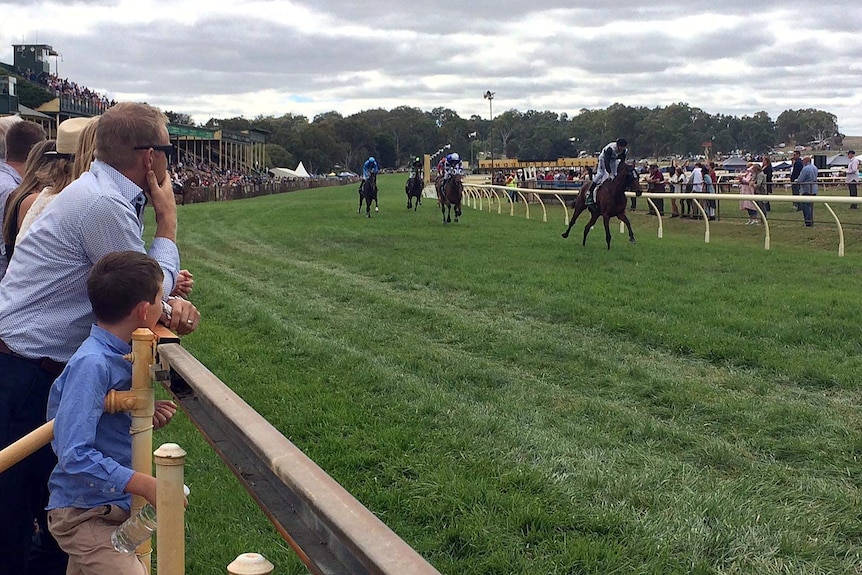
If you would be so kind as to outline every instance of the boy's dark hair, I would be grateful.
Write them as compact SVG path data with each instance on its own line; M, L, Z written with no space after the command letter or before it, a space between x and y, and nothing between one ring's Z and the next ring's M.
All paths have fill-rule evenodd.
M99 260L91 270L87 284L87 290L94 314L99 321L113 324L122 320L142 301L153 302L164 279L163 272L158 262L146 254L134 251L122 251L108 254Z

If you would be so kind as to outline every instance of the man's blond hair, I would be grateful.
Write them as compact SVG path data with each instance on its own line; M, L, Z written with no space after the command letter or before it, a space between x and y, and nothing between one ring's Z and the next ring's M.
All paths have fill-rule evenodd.
M96 133L96 158L121 171L134 165L136 156L140 152L134 147L160 145L163 131L169 119L158 109L150 105L138 103L119 103L104 113L97 122Z

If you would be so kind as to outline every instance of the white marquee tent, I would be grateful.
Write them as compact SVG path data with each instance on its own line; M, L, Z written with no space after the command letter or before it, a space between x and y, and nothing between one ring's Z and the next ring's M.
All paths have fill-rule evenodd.
M308 178L311 176L304 167L301 161L295 170L279 167L269 169L270 173L275 177L290 178Z

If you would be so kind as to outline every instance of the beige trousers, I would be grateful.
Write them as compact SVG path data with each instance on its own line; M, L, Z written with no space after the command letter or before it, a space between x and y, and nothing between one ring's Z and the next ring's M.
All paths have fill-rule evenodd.
M146 575L145 567L135 554L128 555L120 553L115 550L111 541L111 533L129 517L129 513L116 506L101 506L91 509L60 508L48 511L48 523L50 532L55 538L61 549L70 555L66 575Z

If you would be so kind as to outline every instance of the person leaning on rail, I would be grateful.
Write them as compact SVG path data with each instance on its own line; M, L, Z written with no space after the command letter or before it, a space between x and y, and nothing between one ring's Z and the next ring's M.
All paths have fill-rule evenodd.
M85 286L92 266L106 254L118 251L149 253L164 271L163 292L169 294L175 289L181 262L176 244L177 224L176 205L167 169L172 148L167 130L167 117L157 109L146 104L120 103L101 115L96 128L96 159L88 171L68 186L37 219L18 246L0 286L0 412L0 448L5 447L44 423L49 388L71 356L89 334L94 317ZM47 446L0 475L0 575L65 575L66 556L49 536L44 509L47 502L47 478L57 459ZM200 314L191 301L173 298L159 320L181 336L195 330L200 323ZM142 239L144 207L150 202L155 210L156 230L148 251ZM38 538L33 542L35 517L40 526Z

